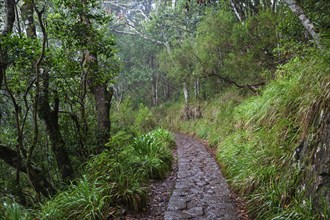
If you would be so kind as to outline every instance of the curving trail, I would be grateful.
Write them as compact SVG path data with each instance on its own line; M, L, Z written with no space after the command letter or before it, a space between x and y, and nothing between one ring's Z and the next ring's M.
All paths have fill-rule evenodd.
M176 134L176 138L178 158L178 172L174 190L167 207L164 218L166 220L202 219L218 220L238 220L239 218L236 211L235 206L230 196L230 192L227 184L215 160L202 143L188 136L181 134Z

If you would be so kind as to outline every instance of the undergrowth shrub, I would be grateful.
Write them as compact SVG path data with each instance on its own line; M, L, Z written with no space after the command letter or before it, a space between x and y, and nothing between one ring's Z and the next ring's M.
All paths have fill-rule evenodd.
M164 178L171 167L172 158L173 160L171 149L173 147L174 139L172 134L163 129L158 129L147 134L135 137L131 133L121 132L115 134L107 145L109 149L94 157L87 163L85 170L85 176L75 184L71 185L68 189L60 193L55 197L41 206L41 210L40 219L105 219L110 215L115 216L119 213L115 211L124 208L138 211L145 207L147 198L147 184L150 178Z
M134 108L129 98L122 103L118 107L118 108L113 110L113 114L111 115L111 119L113 123L112 131L116 134L121 132L125 132L134 136L142 135L156 128L157 124L154 116L149 108L141 103L138 108Z
M135 156L133 159L133 163L139 167L145 169L146 175L155 178L159 178L161 179L165 177L167 172L171 169L171 162L173 158L172 153L170 149L173 145L173 137L166 131L162 129L157 130L147 134L135 139L130 149Z
M153 115L149 108L145 106L141 103L139 106L139 108L136 114L134 125L137 129L138 128L137 130L143 133L149 132L150 131L156 127L156 123Z
M164 146L167 146L172 149L176 147L173 134L166 130L161 128L154 130L151 134L158 142Z
M114 134L116 134L120 132L125 132L134 135L136 135L136 130L134 126L136 112L133 110L132 105L130 99L125 99L121 104L117 106L117 108L112 110L111 118L112 124L112 128L111 128Z

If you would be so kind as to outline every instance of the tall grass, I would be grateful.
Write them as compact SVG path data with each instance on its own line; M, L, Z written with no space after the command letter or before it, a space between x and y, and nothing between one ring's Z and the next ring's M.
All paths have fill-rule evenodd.
M27 209L23 207L14 201L13 201L9 199L5 199L0 206L0 213L2 213L2 215L0 215L0 219L7 220L19 220L23 219L26 220L33 219L33 210Z
M51 200L43 204L41 211L41 219L50 219L48 220L57 219L102 219L106 218L106 209L109 208L110 199L111 185L109 185L97 180L89 180L86 175L75 185L72 185L69 189L59 194Z
M250 213L258 219L307 219L324 218L323 214L316 211L311 205L310 198L306 198L304 191L299 187L301 170L295 163L293 156L295 149L310 131L308 119L312 117L311 109L316 103L329 101L329 93L330 71L325 57L313 55L303 59L295 59L278 70L278 79L267 85L261 96L252 97L235 108L233 112L237 130L225 138L219 146L218 156L220 161L225 165L227 174L235 188L245 191L249 202Z
M87 163L83 176L53 198L41 204L40 208L33 211L24 209L16 203L11 200L0 205L0 210L3 214L0 219L12 220L25 219L45 219L49 220L68 219L89 219L94 220L101 219L105 219L110 216L116 217L123 208L138 211L145 207L147 199L147 187L148 181L152 178L160 179L165 177L167 173L170 169L173 158L171 150L174 146L174 138L171 133L163 129L157 129L146 134L135 137L129 132L118 132L107 145L109 149L94 157Z

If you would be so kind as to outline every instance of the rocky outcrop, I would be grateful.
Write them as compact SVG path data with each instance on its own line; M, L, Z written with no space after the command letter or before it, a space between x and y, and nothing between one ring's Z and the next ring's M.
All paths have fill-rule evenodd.
M315 208L322 212L323 212L326 207L330 211L330 102L325 102L321 109L321 106L313 110L317 113L312 118L312 125L310 129L310 134L306 138L301 151L301 164L303 165L302 176L301 190L305 190L307 197L311 198Z

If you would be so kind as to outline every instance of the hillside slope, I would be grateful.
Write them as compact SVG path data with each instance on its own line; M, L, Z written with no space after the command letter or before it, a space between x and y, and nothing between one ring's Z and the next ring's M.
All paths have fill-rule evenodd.
M166 114L166 117L161 117L161 123L172 129L196 134L218 148L218 159L225 169L226 175L229 179L230 185L246 199L251 216L257 219L328 219L330 199L329 189L330 159L329 141L330 133L330 79L329 54L321 54L317 52L308 52L307 55L292 60L278 69L276 73L276 78L263 88L259 95L248 96L240 94L238 89L230 89L213 99L197 103L190 103L191 108L201 108L203 117L183 121L178 112L183 112L184 107L180 104L174 104L170 106L164 106L157 109L158 114Z

